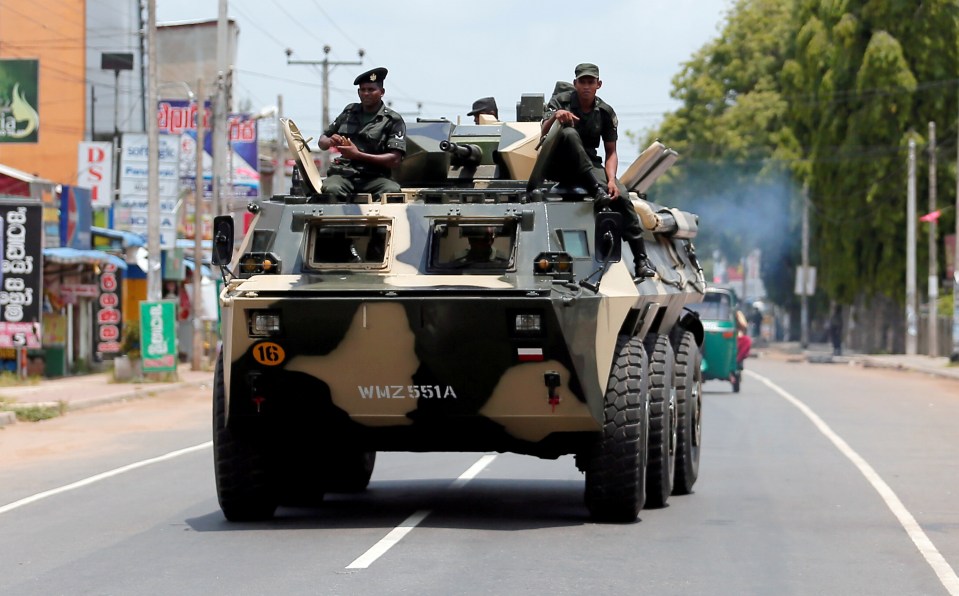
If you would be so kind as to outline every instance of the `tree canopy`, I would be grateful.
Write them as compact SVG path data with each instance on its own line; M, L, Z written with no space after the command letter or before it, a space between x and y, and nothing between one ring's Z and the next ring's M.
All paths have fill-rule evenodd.
M681 154L681 164L652 190L650 199L688 209L701 215L701 252L717 249L733 261L754 248L763 249L764 280L772 299L783 304L791 302L794 270L799 258L802 187L807 186L811 210L811 262L818 267L818 284L828 297L848 304L858 296L880 294L901 299L905 271L907 147L910 137L924 148L928 122L935 121L940 132L939 205L955 205L955 158L959 69L959 2L948 0L739 0L730 10L720 35L700 49L673 79L673 97L683 103L649 137L662 139ZM923 206L928 175L918 170L919 205ZM955 214L951 209L940 227L951 231Z

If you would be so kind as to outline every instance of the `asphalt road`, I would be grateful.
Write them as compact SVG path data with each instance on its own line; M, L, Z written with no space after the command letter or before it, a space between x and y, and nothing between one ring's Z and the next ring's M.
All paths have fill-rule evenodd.
M590 523L582 502L583 480L570 457L549 462L516 455L380 453L370 490L363 495L336 495L314 508L281 508L272 523L228 524L217 507L212 469L208 392L199 389L80 412L37 425L19 424L0 431L0 594L581 594L587 592L681 594L959 594L954 572L959 566L959 401L956 382L904 372L763 358L749 361L741 393L732 394L728 383L705 384L703 456L695 494L670 499L668 508L643 511L639 524L607 525Z

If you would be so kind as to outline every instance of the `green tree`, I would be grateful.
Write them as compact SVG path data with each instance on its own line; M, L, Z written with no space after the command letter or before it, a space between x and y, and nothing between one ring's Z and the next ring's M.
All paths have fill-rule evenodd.
M901 300L904 275L906 160L905 148L912 137L922 145L928 121L936 121L940 130L956 130L959 4L952 0L739 0L729 13L721 34L696 53L673 80L673 97L683 102L654 133L683 157L670 176L653 188L655 201L679 205L702 215L701 251L717 248L733 260L755 246L764 249L764 279L773 300L788 304L792 299L792 276L799 254L800 187L808 184L812 213L813 262L819 266L819 285L826 297L848 304L858 297L884 295ZM941 202L947 205L954 185L951 171L940 172ZM926 176L919 175L919 197L924 196ZM940 146L954 151L954 143Z

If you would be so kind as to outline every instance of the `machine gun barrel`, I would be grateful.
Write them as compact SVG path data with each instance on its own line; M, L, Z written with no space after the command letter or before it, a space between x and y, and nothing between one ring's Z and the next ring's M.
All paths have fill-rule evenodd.
M478 166L482 160L482 150L478 145L472 144L460 144L446 140L442 140L439 145L440 150L451 153L454 164L462 166Z

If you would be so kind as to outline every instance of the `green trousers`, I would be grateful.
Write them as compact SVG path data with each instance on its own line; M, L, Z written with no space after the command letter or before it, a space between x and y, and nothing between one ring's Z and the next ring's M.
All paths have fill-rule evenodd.
M338 202L345 202L358 193L368 193L378 196L383 193L400 192L401 188L399 184L387 177L371 177L331 175L324 180L322 187L322 192Z
M603 167L596 166L586 151L579 133L572 127L565 127L561 130L548 167L545 172L547 177L565 185L582 185L591 194L596 184L601 184L605 190L609 180ZM617 178L616 183L621 197L612 201L607 206L613 211L620 213L623 218L623 237L626 241L642 239L642 230L639 220L632 203L628 198L628 192L624 185Z

